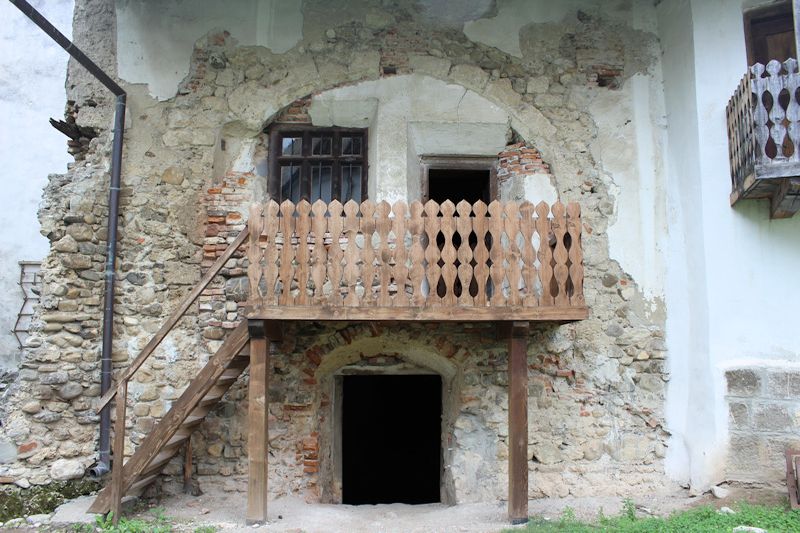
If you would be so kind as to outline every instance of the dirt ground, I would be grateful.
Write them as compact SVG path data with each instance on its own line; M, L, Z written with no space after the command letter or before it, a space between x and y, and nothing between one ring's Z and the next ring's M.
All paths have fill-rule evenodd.
M342 505L309 504L298 498L284 497L270 502L268 524L257 528L245 525L244 516L246 501L246 494L204 487L205 493L200 496L176 495L162 498L158 505L175 525L177 531L193 531L200 526L209 525L226 532L262 531L292 533L340 532L355 533L403 532L494 533L509 527L506 516L506 502L502 501L445 506L440 504L414 505L395 504L354 506ZM773 491L729 487L730 493L725 499L718 499L709 494L693 498L686 489L671 489L657 495L644 495L634 498L639 515L664 515L698 505L732 506L739 501L772 502L781 501L781 494ZM563 498L530 500L530 514L557 520L565 508L569 506L580 520L595 520L601 510L607 517L621 513L623 501L620 497L575 498ZM139 511L139 515L146 516L148 511ZM137 514L127 513L131 519Z

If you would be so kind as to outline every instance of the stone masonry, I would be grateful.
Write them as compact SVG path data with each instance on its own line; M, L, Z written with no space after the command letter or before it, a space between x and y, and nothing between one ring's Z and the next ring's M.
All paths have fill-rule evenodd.
M745 483L770 484L785 477L786 470L785 453L787 449L800 449L800 371L766 367L746 367L728 370L725 374L727 385L727 402L729 417L728 421L730 433L729 456L727 475L729 479Z
M244 225L249 203L265 199L266 126L276 119L307 122L307 98L330 89L387 76L414 74L469 88L509 113L512 144L497 162L500 180L527 173L548 174L563 201L579 201L583 209L586 302L592 312L589 320L564 326L538 325L532 329L529 354L531 496L627 495L655 490L666 482L663 465L667 436L663 412L666 373L663 314L647 306L634 281L609 256L606 232L615 209L607 175L587 147L597 132L588 102L594 91L613 91L634 73L646 71L657 51L655 36L593 15L526 28L521 59L468 39L460 30L432 25L409 3L370 2L368 18L343 8L321 35L313 32L285 54L236 45L234 27L214 31L195 43L190 73L174 97L161 103L149 97L140 86L129 86L129 117L125 142L113 360L116 369L123 369ZM506 348L489 326L412 324L399 326L337 324L293 326L273 363L271 389L271 493L300 494L314 500L334 498L328 453L332 428L326 410L330 404L329 378L343 365L382 365L388 359L430 368L448 379L445 426L450 428L445 488L456 502L502 498L506 492ZM43 267L43 292L35 328L3 420L2 440L16 450L16 459L0 466L1 479L41 484L58 477L76 477L96 460L97 416L93 408L98 395L103 262L106 236L109 100L98 97L86 103L98 89L72 69L71 110L78 124L95 128L98 133L66 175L50 178L40 214L43 232L53 244ZM247 293L244 256L240 251L131 382L127 446L130 454L241 318ZM246 379L235 386L192 438L199 482L222 480L228 490L243 490L246 471ZM115 28L114 12L104 0L76 1L76 41L99 27ZM321 2L305 2L304 17L323 27L330 7ZM114 47L103 46L94 51L113 65ZM166 473L179 472L178 459Z

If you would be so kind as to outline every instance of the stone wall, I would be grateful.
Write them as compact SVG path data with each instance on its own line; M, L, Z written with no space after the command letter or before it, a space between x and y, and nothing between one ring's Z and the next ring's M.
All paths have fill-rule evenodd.
M800 370L775 367L745 367L726 371L728 419L730 438L727 466L727 479L740 482L773 485L782 485L786 475L785 453L787 449L800 450Z
M644 300L635 283L609 256L607 230L615 209L609 178L588 147L597 131L589 104L596 91L613 92L630 76L645 71L654 59L641 51L655 47L655 36L597 17L573 17L560 24L533 25L523 32L521 59L467 38L459 29L432 25L412 6L374 2L364 20L361 13L309 1L303 6L305 21L323 27L283 54L235 44L235 28L215 31L199 39L193 51L190 72L173 99L158 103L139 86L129 86L129 117L124 156L114 359L116 369L124 368L242 227L249 203L265 199L265 127L282 113L307 121L303 100L334 88L395 75L414 74L470 90L508 114L510 147L499 165L509 183L539 176L563 201L579 201L583 208L586 299L591 319L570 326L535 326L529 346L532 496L630 494L662 487L666 433L663 420L664 384L668 377L664 364L663 313ZM102 100L88 117L85 124L99 129L85 158L48 186L40 218L52 248L43 266L44 284L37 334L30 338L22 372L3 424L4 439L19 450L18 461L0 466L3 478L48 482L56 459L72 460L71 476L96 460L97 419L92 406L99 392L99 352L109 138ZM371 346L365 365L385 355L408 360L411 345L453 370L451 479L445 481L456 502L498 498L505 494L505 347L489 327L412 325L397 327L339 325L292 327L280 355L274 358L270 421L273 430L270 490L275 494L302 493L313 499L328 497L330 478L325 409L330 400L326 382L342 358L354 363L362 358L355 346ZM245 259L238 255L131 382L128 453L132 452L242 316ZM246 382L234 387L193 438L198 476L227 477L226 488L240 490L246 469ZM115 26L101 0L78 3L107 18L76 26L76 32ZM500 197L518 199L530 196L528 187L509 187ZM375 179L411 180L403 168ZM514 168L514 150L533 161ZM177 459L167 472L177 472ZM79 81L81 90L95 90Z

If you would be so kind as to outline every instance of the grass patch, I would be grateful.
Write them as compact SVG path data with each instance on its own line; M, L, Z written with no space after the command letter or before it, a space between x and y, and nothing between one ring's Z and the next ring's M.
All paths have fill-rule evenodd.
M757 505L742 503L734 506L735 514L721 514L713 506L703 506L675 513L667 518L648 517L637 519L632 501L626 500L621 516L613 517L605 517L600 513L596 522L592 523L582 522L576 519L572 508L566 508L560 519L546 520L536 517L532 518L525 528L509 529L505 533L550 533L554 532L587 533L607 532L622 533L730 533L736 526L750 526L765 529L770 532L793 533L800 533L800 511L787 509L786 505Z
M106 533L170 533L172 530L172 525L169 518L164 514L164 509L159 507L150 510L150 516L139 518L129 519L122 516L117 525L113 525L113 513L109 513L105 516L101 515L96 518L95 524L89 524L75 525L73 531L77 533L93 533L99 531Z
M98 483L87 480L54 482L47 485L35 486L27 489L13 488L5 488L0 491L0 523L15 518L37 514L50 513L67 500L91 493L98 489Z

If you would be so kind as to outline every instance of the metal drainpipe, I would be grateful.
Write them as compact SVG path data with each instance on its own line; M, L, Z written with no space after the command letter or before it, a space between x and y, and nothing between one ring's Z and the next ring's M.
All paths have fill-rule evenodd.
M111 387L112 368L111 357L112 350L115 273L119 209L119 198L121 179L121 165L126 104L126 92L110 77L25 0L8 0L15 6L59 45L63 48L91 74L116 96L108 206L109 210L105 275L104 313L101 364L101 396ZM99 462L88 471L91 476L98 478L110 470L110 406L106 405L100 414L99 453Z

